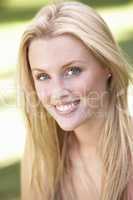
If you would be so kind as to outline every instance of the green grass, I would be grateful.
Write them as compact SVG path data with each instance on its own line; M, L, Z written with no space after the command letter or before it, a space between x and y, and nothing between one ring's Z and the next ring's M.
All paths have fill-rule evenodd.
M5 6L14 7L12 6L17 6L18 8L18 6L22 7L20 6L26 7L30 7L31 5L36 6L45 4L43 3L46 2L54 2L54 0L36 0L38 1L34 0L27 1L25 0L1 0L1 5ZM77 1L83 2L92 6L99 7L103 7L101 8L105 7L116 6L120 6L122 4L126 4L131 2L133 0L109 0L111 1L104 0L98 1L100 0L79 0Z
M0 22L1 24L8 23L6 24L17 22L23 22L28 20L31 19L40 8L45 5L49 2L55 1L57 0L32 0L28 1L24 0L1 0L0 9ZM117 8L117 9L121 10L121 8L123 8L130 5L132 2L132 0L113 0L109 1L105 0L100 1L98 0L84 0L80 1L80 0L78 1L83 2L90 5L90 6L95 7L99 9L103 9L108 10L108 8L113 10ZM68 0L71 1L73 0Z
M2 167L0 167L0 199L3 200L19 200L20 198L20 163L18 162L16 162L8 166Z

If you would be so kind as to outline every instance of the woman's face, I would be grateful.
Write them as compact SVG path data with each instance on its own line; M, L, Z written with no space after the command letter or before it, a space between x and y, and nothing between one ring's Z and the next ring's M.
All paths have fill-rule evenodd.
M29 47L29 61L36 90L38 96L44 107L57 122L62 129L69 131L81 126L89 120L92 116L96 115L103 110L107 100L106 97L107 92L106 88L109 70L104 68L88 50L82 42L71 35L65 34L54 38L49 39L45 38L37 39L32 41Z

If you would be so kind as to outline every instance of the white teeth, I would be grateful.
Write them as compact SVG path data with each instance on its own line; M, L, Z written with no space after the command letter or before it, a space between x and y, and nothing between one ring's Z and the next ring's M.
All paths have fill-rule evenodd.
M74 107L75 106L74 103L70 103L72 104L64 105L56 106L56 108L60 111L66 111Z

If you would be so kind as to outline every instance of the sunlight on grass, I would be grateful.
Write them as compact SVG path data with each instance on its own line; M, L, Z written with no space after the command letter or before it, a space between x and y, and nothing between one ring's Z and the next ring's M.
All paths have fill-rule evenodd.
M18 47L20 42L20 38L23 31L25 27L25 24L20 24L22 25L18 25L14 26L14 25L7 27L9 26L0 26L0 42L1 46L0 50L0 54L4 56L1 57L0 65L0 69L1 73L4 73L11 70L13 67L14 69L17 63L18 49Z
M24 0L8 0L8 6L11 7L22 7L20 6L27 7L31 7L32 5L32 7L45 4L51 1L47 0L32 0L28 1Z
M0 45L1 43L0 54L2 55L0 63L1 63L0 68L1 73L4 73L9 70L12 70L13 67L14 69L17 63L18 49L21 35L23 31L28 23L28 22L25 23L12 24L8 26L8 24L0 26ZM113 33L118 41L125 40L123 39L128 38L128 34L129 32L133 32L133 11L132 13L133 7L133 3L132 6L127 6L123 8L111 10L99 10L99 12L103 17L108 24ZM13 47L13 51L12 49Z
M101 15L105 20L109 26L111 30L114 34L116 38L120 41L120 40L124 40L127 35L128 37L128 32L129 32L133 31L133 4L128 4L130 5L120 7L118 8L109 9L103 10L99 10L99 12Z
M8 160L19 158L21 157L23 151L25 135L25 130L21 115L19 111L15 106L16 105L11 105L13 106L10 106L4 110L4 109L0 111L0 139L0 160Z

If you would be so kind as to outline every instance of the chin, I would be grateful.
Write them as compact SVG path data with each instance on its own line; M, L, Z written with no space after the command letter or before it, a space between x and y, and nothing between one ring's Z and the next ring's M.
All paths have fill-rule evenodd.
M73 124L69 122L68 124L68 122L65 124L57 122L61 129L63 129L65 131L73 131L83 125L81 124L84 124L84 120L83 122L81 121L80 123L76 123L74 124L73 122Z
M75 128L75 126L70 126L70 123L68 126L61 124L57 122L61 129L63 129L65 131L73 131Z
M59 125L61 129L63 129L65 131L72 131L74 129L71 127L66 127Z

